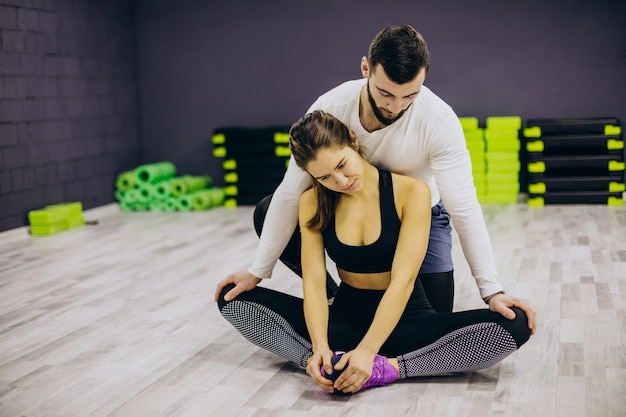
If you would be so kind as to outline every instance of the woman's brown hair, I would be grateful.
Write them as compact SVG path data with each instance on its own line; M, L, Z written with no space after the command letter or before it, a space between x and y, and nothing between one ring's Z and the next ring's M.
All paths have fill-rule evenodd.
M336 146L342 148L346 146L355 148L351 134L346 125L330 114L320 110L317 110L307 114L293 124L289 132L291 152L297 166L305 171L309 162L316 159L319 150ZM314 191L317 197L317 209L315 215L308 221L307 226L315 231L323 230L327 225L335 210L340 193L332 191L320 184L317 180L313 179Z

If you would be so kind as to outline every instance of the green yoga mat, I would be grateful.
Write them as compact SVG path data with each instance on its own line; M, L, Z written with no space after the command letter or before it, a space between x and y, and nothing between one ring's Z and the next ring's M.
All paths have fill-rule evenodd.
M170 186L170 192L172 196L176 197L180 197L184 195L195 191L204 189L212 185L212 181L211 177L207 176L191 176L187 175L187 176L178 177L173 179L169 182Z
M159 163L140 165L135 171L135 177L137 181L142 184L148 183L149 184L155 184L159 182L173 178L176 173L176 167L170 162L159 162Z
M153 200L159 198L158 195L157 190L155 185L147 184L143 184L137 188L137 195L136 199L142 203L149 204Z
M197 211L209 209L209 208L221 206L224 203L225 193L223 188L212 188L194 192L189 195L193 209Z
M127 171L119 174L117 178L116 185L117 190L122 191L127 191L131 189L136 185L136 181L135 170L130 170L132 171Z
M224 191L220 188L213 188L200 190L181 196L178 200L179 210L184 211L200 211L215 207L222 205L224 198Z
M167 181L163 181L158 183L158 184L153 185L155 186L155 190L156 198L161 199L165 199L171 196L171 183L172 179Z

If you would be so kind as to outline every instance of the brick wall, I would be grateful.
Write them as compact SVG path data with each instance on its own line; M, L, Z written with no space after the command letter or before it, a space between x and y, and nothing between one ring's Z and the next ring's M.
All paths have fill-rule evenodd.
M28 211L52 204L69 201L81 201L85 209L113 202L114 178L122 171L137 166L141 158L138 111L135 31L131 1L117 0L0 0L0 231L26 225Z

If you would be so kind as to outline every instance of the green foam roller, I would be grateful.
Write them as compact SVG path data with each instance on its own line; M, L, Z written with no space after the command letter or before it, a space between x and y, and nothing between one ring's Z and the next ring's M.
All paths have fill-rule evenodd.
M120 200L119 202L119 206L121 211L132 211L132 207L133 205L129 203L130 202L124 200Z
M165 203L165 210L168 211L175 211L179 210L179 203L177 198L171 197L172 198L168 198Z
M200 190L189 195L192 201L192 207L194 211L198 211L205 210L212 207L212 197L209 190Z
M154 211L162 211L166 209L165 204L166 200L165 198L161 198L159 199L155 199L150 202L150 209Z
M186 194L178 198L178 210L183 211L192 211L193 207L193 204L192 199L190 194Z
M175 197L179 197L187 193L187 179L191 176L187 175L176 177L169 181L169 190L170 196Z
M117 190L122 191L127 191L133 188L136 184L136 175L134 170L126 171L118 175L116 182L116 186Z
M225 192L223 188L219 188L217 187L212 189L213 193L213 207L215 207L223 205L225 200Z
M206 190L210 198L210 207L217 207L223 205L225 197L225 192L224 188L218 187L217 187Z
M167 180L174 177L176 172L176 167L170 162L158 162L160 163L148 164L139 166L135 171L135 177L139 183L143 183L154 184L164 180Z
M211 177L207 176L185 176L176 178L171 181L170 186L171 190L170 191L173 196L178 197L202 189L206 188L212 185L212 181Z
M136 187L125 192L123 200L126 204L133 205L141 199L141 196L138 189Z
M164 181L157 183L159 184L155 184L155 195L157 199L165 199L171 196L171 184L172 180L166 180L168 181Z
M126 193L124 191L116 190L114 194L115 197L117 201L121 201L123 200Z
M137 188L137 191L135 199L138 202L144 204L149 204L150 202L156 194L154 188L149 184L143 184Z

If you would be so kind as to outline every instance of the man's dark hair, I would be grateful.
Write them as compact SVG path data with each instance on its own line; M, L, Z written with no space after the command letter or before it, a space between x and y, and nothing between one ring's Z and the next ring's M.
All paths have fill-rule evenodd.
M398 84L404 84L414 79L423 67L428 72L430 59L428 49L424 38L412 27L408 25L388 27L379 32L370 45L368 56L370 71L374 72L377 65L381 64L387 75L392 81Z

